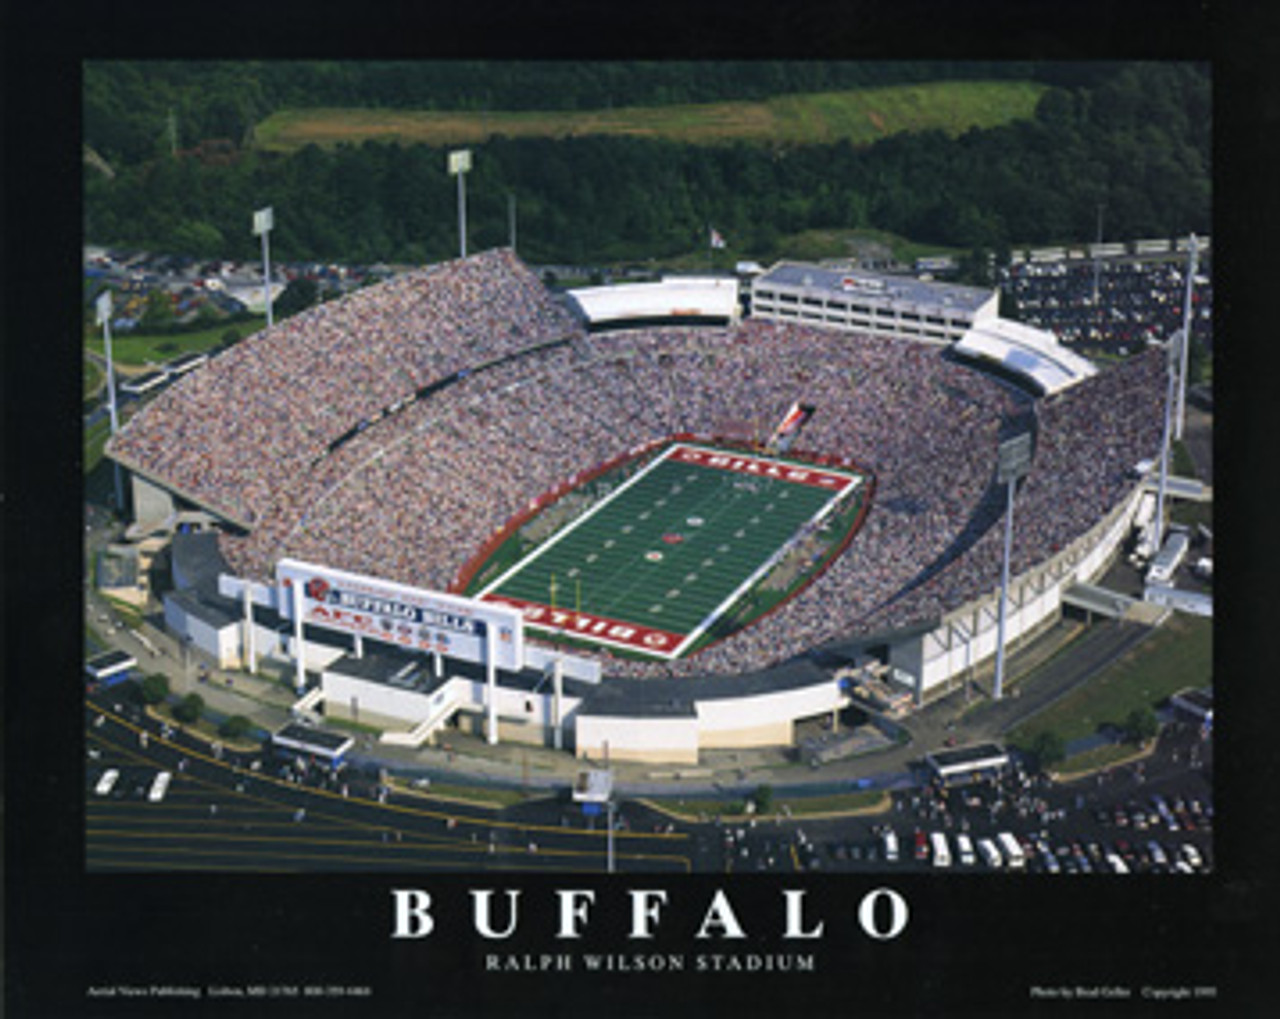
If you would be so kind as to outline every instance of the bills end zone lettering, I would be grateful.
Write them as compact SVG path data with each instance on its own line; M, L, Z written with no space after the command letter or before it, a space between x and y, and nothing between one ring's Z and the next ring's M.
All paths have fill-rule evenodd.
M735 453L727 453L680 445L672 450L668 458L676 461L777 480L835 491L840 491L857 483L857 477L832 472L813 467L806 467Z
M525 624L545 630L586 637L601 643L612 644L668 658L685 639L683 635L574 610L560 609L499 594L488 594L483 596L484 601L513 607L522 613Z

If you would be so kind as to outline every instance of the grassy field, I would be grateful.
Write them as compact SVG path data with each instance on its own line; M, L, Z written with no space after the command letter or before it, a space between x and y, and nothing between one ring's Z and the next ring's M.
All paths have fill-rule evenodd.
M1010 734L1010 743L1028 749L1038 733L1046 730L1058 732L1066 742L1088 736L1107 723L1121 727L1132 710L1158 705L1172 694L1189 687L1202 687L1212 682L1212 620L1175 614L1162 629L1125 654L1117 663L1070 695L1028 721Z
M652 465L548 540L484 590L495 599L572 611L582 627L569 622L568 631L612 644L608 634L594 627L609 622L654 631L644 636L619 638L629 650L671 654L704 620L727 618L728 598L833 497L834 486L852 483L847 476L825 478L833 487L761 478L699 462L682 462L673 456ZM732 459L713 450L690 447L689 456ZM550 587L558 584L559 598Z
M86 359L83 363L83 396L87 399L99 390L105 381L105 373L93 362Z
M783 796L775 792L771 809L762 813L761 817L771 817L782 811L784 803L792 817L808 817L855 814L860 815L880 813L888 809L891 803L890 795L882 791L866 791L822 796ZM697 821L700 815L719 815L748 816L745 810L745 798L737 801L731 799L651 798L642 801L653 808L685 821Z
M439 145L478 144L495 135L562 138L589 135L623 135L666 139L683 143L709 145L743 141L762 144L814 144L847 140L861 146L895 133L935 129L956 137L972 127L989 127L1031 117L1046 86L1031 82L1004 81L996 82L939 82L871 89L783 96L758 102L733 102L579 111L521 111L463 112L324 108L280 110L255 126L255 146L266 151L291 152L313 143L320 146L377 141Z
M206 352L218 346L229 329L235 329L242 339L263 328L265 324L265 314L234 323L221 323L204 330L175 334L112 334L113 359L122 374L136 373L151 365L171 360L184 354ZM85 344L101 354L102 348L101 334L95 330L87 330L84 339ZM86 371L86 387L89 378Z
M104 447L110 435L110 420L104 417L100 422L85 431L84 437L85 445L83 469L86 476L92 473L101 461Z

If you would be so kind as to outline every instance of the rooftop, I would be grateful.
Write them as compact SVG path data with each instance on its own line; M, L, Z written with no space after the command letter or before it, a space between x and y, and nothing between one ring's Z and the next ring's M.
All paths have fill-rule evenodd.
M828 268L812 264L780 262L755 280L754 287L773 285L797 288L815 294L857 294L862 297L915 305L925 308L949 307L958 310L973 313L993 298L994 290L960 285L921 281L910 277L876 273L861 269L855 270Z

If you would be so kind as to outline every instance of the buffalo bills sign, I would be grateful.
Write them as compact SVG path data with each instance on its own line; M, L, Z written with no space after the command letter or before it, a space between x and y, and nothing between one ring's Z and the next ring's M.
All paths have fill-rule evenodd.
M302 617L306 624L379 640L407 650L440 652L470 661L485 662L485 645L492 629L495 662L499 668L518 670L523 667L523 637L521 613L510 608L398 584L394 582L287 559L277 566L278 602L282 616L293 619L294 585L302 591Z

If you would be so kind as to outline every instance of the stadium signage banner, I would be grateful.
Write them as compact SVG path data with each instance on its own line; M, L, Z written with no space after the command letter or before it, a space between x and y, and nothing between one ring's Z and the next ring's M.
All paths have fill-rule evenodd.
M487 633L493 628L496 666L513 671L523 668L523 627L519 611L443 593L409 587L394 582L287 559L277 564L277 602L281 616L293 620L293 586L301 589L303 621L309 625L380 640L408 650L441 652L460 659L484 663Z
M685 638L683 635L575 610L556 608L499 594L487 594L486 603L508 605L522 613L525 623L543 630L568 636L588 636L595 642L614 645L670 658Z
M745 474L836 491L857 483L857 477L816 468L799 466L744 454L728 453L681 445L674 448L668 457L673 460Z

